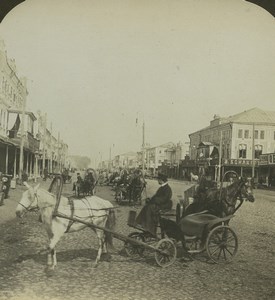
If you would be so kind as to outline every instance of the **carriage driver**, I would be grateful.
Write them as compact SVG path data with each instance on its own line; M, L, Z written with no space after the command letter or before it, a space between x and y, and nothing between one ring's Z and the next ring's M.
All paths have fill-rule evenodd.
M152 234L156 238L156 229L157 229L159 210L170 210L172 207L172 191L169 185L168 186L168 181L167 176L163 174L158 174L158 182L160 186L155 195L148 199L147 198L145 206L141 210L139 214L136 219L136 224Z

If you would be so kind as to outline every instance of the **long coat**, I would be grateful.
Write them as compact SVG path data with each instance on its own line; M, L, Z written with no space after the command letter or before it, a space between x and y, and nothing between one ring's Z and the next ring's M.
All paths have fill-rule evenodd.
M158 216L159 210L170 209L172 208L172 191L169 185L167 184L165 185L160 187L155 194L149 201L141 210L139 214L136 219L136 223L142 227L145 230L149 232L153 235L155 236L156 234L156 229L158 221Z

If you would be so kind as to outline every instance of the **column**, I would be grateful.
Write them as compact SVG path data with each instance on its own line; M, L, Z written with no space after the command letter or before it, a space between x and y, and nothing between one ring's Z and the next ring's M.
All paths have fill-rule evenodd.
M8 145L6 145L6 160L5 173L8 174L8 160L9 156L8 153Z

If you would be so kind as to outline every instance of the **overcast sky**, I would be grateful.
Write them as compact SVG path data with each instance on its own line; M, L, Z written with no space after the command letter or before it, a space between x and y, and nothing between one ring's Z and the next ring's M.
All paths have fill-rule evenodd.
M35 112L39 109L48 114L48 121L53 123L54 132L59 131L62 139L67 143L71 154L87 155L93 159L109 158L109 150L112 146L112 155L132 151L140 150L142 142L142 122L145 122L145 140L153 146L168 142L188 142L188 134L208 125L214 114L229 116L254 107L275 111L275 29L274 18L265 10L253 4L240 0L226 0L144 1L42 0L26 0L7 15L0 26L0 35L5 41L8 57L15 59L19 74L28 77L28 108Z

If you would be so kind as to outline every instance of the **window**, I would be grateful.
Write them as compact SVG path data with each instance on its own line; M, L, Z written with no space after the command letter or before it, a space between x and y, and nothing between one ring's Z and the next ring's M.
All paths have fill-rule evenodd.
M242 138L243 132L242 128L241 130L240 128L238 131L238 138Z
M226 153L226 158L230 158L230 144L227 144Z
M239 158L246 158L246 152L247 146L244 144L240 144L239 147Z
M260 132L260 139L264 139L264 131L262 129Z
M245 130L244 133L244 138L247 139L249 138L249 130Z
M255 145L254 153L254 157L255 159L259 159L261 154L262 154L263 148L263 146L261 145Z
M258 130L255 130L254 133L254 138L257 139L258 139ZM275 133L275 132L274 131L274 133Z

